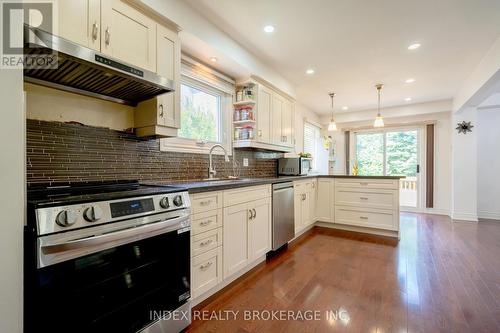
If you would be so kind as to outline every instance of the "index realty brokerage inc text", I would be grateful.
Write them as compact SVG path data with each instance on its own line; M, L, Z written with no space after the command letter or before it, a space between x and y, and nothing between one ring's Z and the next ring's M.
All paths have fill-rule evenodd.
M303 321L319 321L323 319L330 320L349 320L348 311L342 310L328 310L324 311L316 310L236 310L205 311L195 310L192 313L192 320L211 321L225 321L242 319L249 321L261 320L292 321L298 320ZM155 320L185 320L191 315L190 311L150 311L150 319Z

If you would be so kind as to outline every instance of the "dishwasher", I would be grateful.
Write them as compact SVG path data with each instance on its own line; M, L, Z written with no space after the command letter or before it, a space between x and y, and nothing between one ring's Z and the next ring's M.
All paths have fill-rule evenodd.
M285 182L283 183L273 184L272 189L273 189L272 202L272 250L274 251L286 244L293 238L295 233L294 220L294 193L293 182Z

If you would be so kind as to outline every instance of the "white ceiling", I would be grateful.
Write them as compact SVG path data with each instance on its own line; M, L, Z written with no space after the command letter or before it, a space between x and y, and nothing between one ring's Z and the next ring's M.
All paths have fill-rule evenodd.
M283 0L186 0L190 5L286 78L296 85L296 98L317 113L330 113L330 100L328 94L332 90L336 92L336 112L342 112L341 107L348 106L350 111L368 109L376 106L376 83L380 82L385 84L382 94L382 106L407 104L404 99L411 96L413 103L452 98L460 86L478 64L495 40L500 37L500 0ZM273 34L263 33L263 26L270 23L277 28ZM407 51L407 45L418 41L422 46L416 51ZM316 72L312 77L305 74L306 68L313 68ZM413 84L403 82L408 78L416 78Z

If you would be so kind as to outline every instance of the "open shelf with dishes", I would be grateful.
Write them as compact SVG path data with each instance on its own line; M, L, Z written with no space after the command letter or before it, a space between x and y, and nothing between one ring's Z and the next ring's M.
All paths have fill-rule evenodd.
M233 144L234 148L249 148L262 149L283 152L289 152L293 151L294 145L293 130L294 108L294 103L292 98L266 83L265 83L253 77L245 81L236 84L236 99L233 105Z
M247 82L237 85L236 101L233 105L233 113L234 141L237 142L243 140L254 140L257 128L255 112L256 110L256 96L257 94L256 89L257 85L253 82L247 81Z

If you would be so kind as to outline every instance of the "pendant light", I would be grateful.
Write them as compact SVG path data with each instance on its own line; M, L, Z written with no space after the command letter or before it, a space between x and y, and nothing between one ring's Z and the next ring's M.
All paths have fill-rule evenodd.
M332 92L328 95L331 97L332 109L332 116L328 127L328 131L337 131L337 128L336 123L333 116L334 110L334 106L333 101L334 97L336 94Z
M376 89L377 89L378 97L378 102L377 115L373 125L373 127L384 127L384 122L380 112L380 102L381 90L383 86L383 84L379 84L375 85Z

